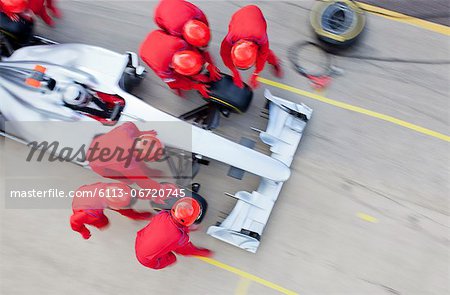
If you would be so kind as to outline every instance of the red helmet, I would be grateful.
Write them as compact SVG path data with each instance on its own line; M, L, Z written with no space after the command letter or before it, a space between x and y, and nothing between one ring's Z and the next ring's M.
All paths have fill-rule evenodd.
M184 197L176 202L173 206L171 210L171 215L176 222L184 226L190 226L199 218L201 213L201 209L199 203L195 199L188 197Z
M198 52L191 50L183 50L175 53L172 59L172 66L176 72L182 75L189 76L198 74L202 70L204 62L202 56Z
M28 5L28 0L0 0L0 6L5 12L14 13L21 13L25 11L27 9Z
M150 134L143 134L139 136L136 140L135 148L140 150L138 156L138 160L155 162L161 159L164 155L164 146L158 138L154 135Z
M204 47L208 45L211 36L209 27L204 23L198 20L190 20L185 23L182 34L185 40L190 44L197 47Z
M131 189L128 185L121 183L109 183L104 186L104 190L102 194L105 199L108 206L113 209L121 209L125 207L129 206L132 197L131 194Z
M245 70L250 68L255 64L258 52L258 45L251 41L244 40L240 40L232 47L231 52L232 61L237 68Z

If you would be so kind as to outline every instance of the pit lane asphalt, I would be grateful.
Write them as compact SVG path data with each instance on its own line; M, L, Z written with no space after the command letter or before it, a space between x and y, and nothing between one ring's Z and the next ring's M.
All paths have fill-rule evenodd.
M437 23L444 25L450 25L450 3L445 0L391 0L383 1L363 0L359 2L361 2L382 7L383 8L402 13L414 17Z
M214 163L199 174L203 193L210 203L210 209L202 231L192 234L195 243L215 250L217 260L302 294L449 294L448 275L449 252L448 227L449 158L447 142L364 115L345 110L280 89L270 87L274 94L298 102L303 101L315 110L293 164L293 175L285 185L262 238L262 244L256 256L206 236L203 232L234 205L234 201L222 194L244 189L251 190L256 186L256 179L247 175L242 182L226 178L227 167ZM63 210L1 210L2 292L6 294L78 294L82 291L87 294L200 294L244 292L251 294L272 294L277 292L251 280L247 287L238 275L192 258L181 258L177 265L157 273L141 267L134 258L133 247L135 233L144 224L131 222L110 213L112 226L105 232L94 231L92 240L84 241L69 229L70 209ZM392 116L448 135L448 65L428 65L385 63L337 58L337 65L346 72L336 79L322 95L343 102ZM67 2L60 3L65 16L52 31L40 25L37 31L44 36L62 42L82 42L101 46L120 52L136 50L147 32L154 28L151 18L154 2ZM416 27L369 15L369 24L364 38L357 48L357 52L376 56L418 59L448 59L448 37ZM312 92L309 83L288 67L285 50L295 41L311 39L312 35L307 26L308 10L312 1L258 3L268 19L271 47L284 61L286 73L282 80L274 78L267 67L263 77ZM136 94L155 106L176 115L202 102L192 94L183 100L171 94L163 83L150 73ZM262 127L266 121L257 115L264 104L262 96L264 86L255 93L255 100L249 113L223 120L219 133L236 140L243 135L255 138L256 134L246 131L250 126ZM206 12L212 25L213 35L211 51L219 62L218 49L231 14L245 2L202 2L195 2ZM97 180L93 174L76 166L60 164L56 167L89 183Z

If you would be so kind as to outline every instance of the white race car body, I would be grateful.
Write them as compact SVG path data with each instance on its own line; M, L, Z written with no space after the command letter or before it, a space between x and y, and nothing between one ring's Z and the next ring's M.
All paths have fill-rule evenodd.
M180 122L192 131L192 144L190 152L225 163L261 177L261 183L257 191L251 193L239 192L234 196L239 199L235 208L221 225L210 227L208 233L215 237L255 253L259 243L259 239L283 184L290 176L290 166L308 119L313 111L302 104L297 104L273 96L266 90L265 96L269 101L269 123L266 131L260 134L260 139L271 147L271 155L265 155L219 136L212 132L192 125L153 107L122 89L119 84L125 70L132 59L136 59L135 54L119 54L102 48L80 44L62 44L25 47L16 51L13 55L0 63L0 113L9 122L56 121L72 123L96 120L65 106L62 100L62 94L57 91L35 89L26 85L20 77L31 71L39 64L46 68L46 74L56 80L59 85L77 83L105 93L118 95L126 101L118 123L114 127L125 121L162 122ZM58 139L68 145L89 144L95 135L108 132L112 127L98 123L80 138L49 134L47 130L28 130L30 124L11 124L15 127L12 135L26 142ZM185 149L169 132L159 132L158 137L168 146Z

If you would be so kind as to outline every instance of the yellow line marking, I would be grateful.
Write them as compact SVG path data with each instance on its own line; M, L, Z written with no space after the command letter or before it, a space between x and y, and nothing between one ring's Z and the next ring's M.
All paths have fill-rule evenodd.
M245 295L248 293L248 289L252 281L246 278L240 277L240 279L235 292L235 295Z
M229 272L233 273L241 277L260 284L277 291L284 294L291 295L299 295L295 292L282 287L274 283L268 281L259 277L246 272L234 267L228 265L214 259L203 257L196 257L199 259L209 264L225 270Z
M210 94L210 99L216 100L232 108L238 112L238 113L242 113L239 109L229 103L226 102L222 100L211 95Z
M357 216L363 220L368 222L377 223L378 221L378 219L374 217L364 213L359 212L358 214L357 212Z
M359 2L356 2L359 6L368 12L388 19L412 25L428 30L445 35L450 36L450 27L444 25L438 24L410 16L400 13L382 8Z
M260 77L258 79L261 83L275 87L297 94L316 100L338 107L344 109L359 113L382 120L413 130L417 132L421 133L440 139L444 141L450 142L450 136L413 124L396 118L394 117L366 109L349 104L341 102L325 97L321 95L302 90L291 86L270 80Z

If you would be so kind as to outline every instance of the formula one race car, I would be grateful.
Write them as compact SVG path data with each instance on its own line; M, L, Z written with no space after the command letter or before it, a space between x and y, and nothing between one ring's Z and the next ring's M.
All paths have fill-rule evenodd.
M182 119L173 116L155 108L126 91L129 86L128 82L141 79L144 72L135 53L119 54L103 48L82 44L26 45L2 57L0 64L0 116L2 135L26 143L38 140L50 140L56 138L67 146L84 143L89 144L96 135L105 133L127 121L140 122L163 122L174 123L188 131L192 138L191 145L185 146L167 130L158 130L158 138L173 150L188 150L194 157L187 157L186 162L192 164L192 178L197 173L199 165L207 159L222 162L240 170L259 176L261 180L258 190L251 192L241 191L232 196L238 200L234 209L222 223L209 227L207 234L251 252L256 252L265 226L283 185L290 177L290 166L307 123L312 114L312 110L304 104L299 104L274 96L266 89L265 94L268 110L268 125L265 131L259 129L261 141L270 147L271 154L267 155L226 139L196 124L190 124ZM61 122L78 125L88 121L91 127L85 128L80 136L75 137L70 134L55 134L44 128L33 128L34 124L25 124L30 121L37 122ZM227 106L235 110L243 111L248 107L249 101L242 102L232 98L223 97L217 99L216 111L225 112ZM184 165L172 165L174 174L182 173L179 168ZM44 44L51 44L50 40L33 37L34 42L42 40ZM228 93L222 89L221 95ZM86 167L86 163L78 163Z

